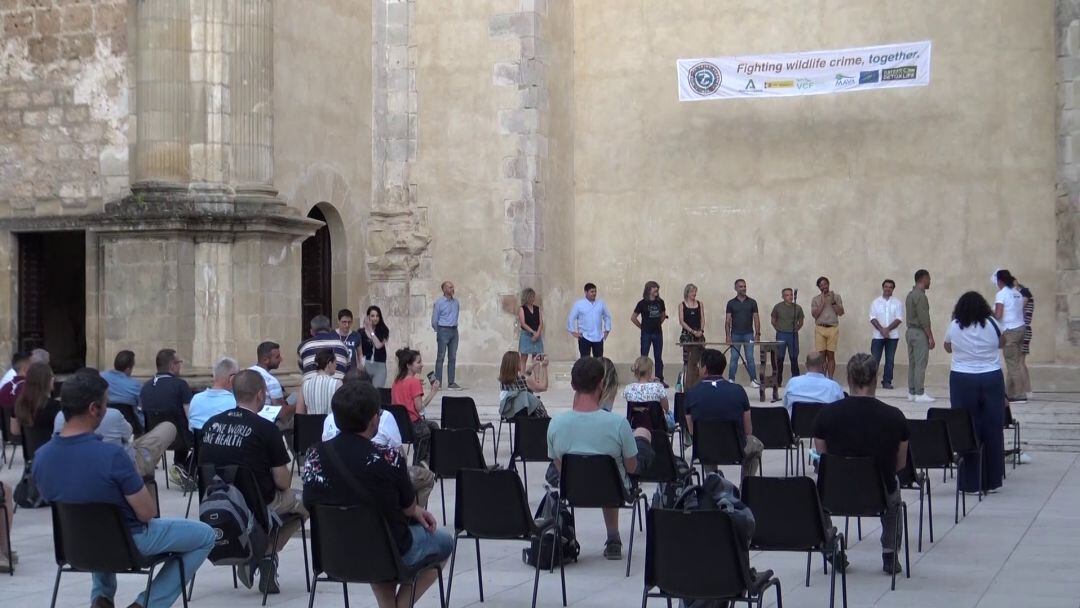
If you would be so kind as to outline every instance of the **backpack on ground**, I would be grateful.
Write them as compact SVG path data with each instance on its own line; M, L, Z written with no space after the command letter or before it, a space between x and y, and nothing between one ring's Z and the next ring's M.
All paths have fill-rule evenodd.
M557 508L559 515L558 541L561 545L562 564L577 560L580 550L576 535L574 518L568 507L559 498L558 492L550 491L542 499L535 516L535 520L546 522L554 520ZM536 568L538 560L540 569L550 569L559 564L555 562L556 548L556 531L554 527L550 527L541 534L539 538L534 538L529 547L522 550L523 563Z
M209 484L199 508L199 519L214 529L215 541L214 546L209 555L209 560L216 565L239 565L249 563L254 559L264 555L268 541L267 533L257 521L243 496L233 483L226 481L219 475L214 475Z
M748 548L755 529L755 519L750 509L741 501L739 489L730 481L723 477L722 473L716 472L707 475L701 485L690 485L682 489L670 508L685 510L720 510L728 513L741 537Z
M663 482L658 484L652 498L651 508L674 508L676 499L684 489L693 485L693 470L688 464L685 459L679 456L674 456L675 472L675 480L671 482Z
M14 504L21 508L32 509L46 507L48 504L41 495L31 474L31 465L28 463L20 480L13 490L12 497Z

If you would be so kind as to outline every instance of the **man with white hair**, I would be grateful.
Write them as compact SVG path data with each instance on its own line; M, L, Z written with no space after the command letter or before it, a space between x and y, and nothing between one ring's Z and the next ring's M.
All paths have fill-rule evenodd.
M213 378L211 387L193 396L190 405L188 418L189 426L192 431L200 430L207 420L219 413L230 410L236 407L236 401L232 391L233 379L240 369L237 360L227 356L219 359L213 367Z

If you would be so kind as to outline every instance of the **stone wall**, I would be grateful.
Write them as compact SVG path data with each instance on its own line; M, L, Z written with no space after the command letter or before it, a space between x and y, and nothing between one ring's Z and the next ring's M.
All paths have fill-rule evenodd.
M1057 73L1058 103L1057 138L1058 143L1056 208L1057 220L1057 287L1052 309L1048 298L1041 306L1046 315L1056 314L1055 333L1058 362L1080 364L1080 0L1057 0L1056 22L1057 36Z

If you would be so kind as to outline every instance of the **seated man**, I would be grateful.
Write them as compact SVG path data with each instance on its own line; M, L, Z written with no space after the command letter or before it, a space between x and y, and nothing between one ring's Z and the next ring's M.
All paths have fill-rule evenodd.
M261 375L254 370L243 370L233 378L233 390L237 405L234 409L213 416L203 425L201 442L199 448L199 464L222 466L237 465L251 470L264 500L271 510L280 516L296 514L306 521L308 513L291 487L290 459L281 430L274 423L259 416L266 396L266 385ZM268 545L267 554L275 558L302 523L298 518L282 526L276 547ZM259 590L275 594L280 592L277 580L270 580L270 565L263 559L259 565ZM253 576L249 566L237 567L238 578L248 587L252 586Z
M156 505L131 461L119 447L105 443L94 433L108 411L107 382L95 373L76 373L63 384L61 398L65 423L61 432L37 451L33 463L33 477L44 499L49 502L70 503L109 503L118 506L131 532L135 547L145 554L175 552L181 555L187 581L191 580L213 547L215 534L208 525L193 520L156 518ZM177 562L171 561L158 570L148 599L142 592L131 606L172 606L182 589ZM116 589L116 579L113 573L93 573L92 608L112 608Z
M806 357L805 362L807 370L805 374L791 378L788 382L783 399L785 407L790 415L792 411L792 404L798 402L821 403L832 403L844 398L844 393L841 386L834 380L825 376L824 371L825 358L822 353L815 351L809 353Z
M369 491L386 520L406 567L415 567L431 555L444 564L455 544L452 535L436 528L436 518L417 503L404 460L395 448L384 447L371 442L379 427L381 397L369 382L351 381L344 384L333 396L331 406L335 421L341 432L334 438L315 447L303 468L304 502L308 507L317 504L349 506L368 501L358 488ZM379 607L408 606L413 590L408 583L399 587L394 583L372 584ZM428 569L417 579L415 592L417 599L435 580L436 572Z
M858 353L850 359L847 366L848 382L851 396L841 400L826 408L817 416L813 428L814 442L819 453L850 457L872 457L876 463L888 493L889 510L882 520L881 542L883 555L883 569L887 574L900 573L901 567L896 555L897 530L896 511L901 501L896 473L906 467L909 431L904 414L899 409L875 399L877 364L872 354Z
M232 392L233 384L233 379L239 371L239 364L235 359L228 357L223 357L216 362L213 368L213 378L211 387L193 396L190 402L188 420L189 426L192 431L201 430L206 421L217 414L236 408L236 400Z
M694 422L734 422L739 430L739 437L744 456L741 474L742 478L758 474L764 447L760 440L753 436L749 400L743 387L723 378L727 363L725 355L717 349L704 349L699 364L701 379L698 384L690 389L686 395L686 419L687 429L693 437Z
M550 423L547 435L548 454L557 470L561 471L563 456L567 454L590 455L608 455L614 458L627 488L631 488L628 475L647 468L652 459L651 434L647 428L639 428L633 431L625 417L603 409L600 405L600 396L603 390L604 366L599 358L582 357L574 364L571 374L571 383L575 393L571 411L554 417ZM621 539L618 526L619 508L604 508L603 514L607 535L603 557L612 560L621 560Z
M142 385L139 381L131 377L135 363L135 356L133 351L127 350L120 350L114 358L114 369L101 372L101 376L109 385L110 408L120 406L122 412L130 412L131 416L125 415L134 432L140 435L144 432L144 425L139 404L139 397Z
M165 415L176 427L177 432L187 435L187 444L174 450L173 465L169 471L170 481L185 489L194 488L194 481L187 474L190 450L187 446L194 442L190 432L187 417L192 392L187 382L179 377L184 362L174 349L161 349L155 357L157 373L142 386L139 399L144 413L156 413Z

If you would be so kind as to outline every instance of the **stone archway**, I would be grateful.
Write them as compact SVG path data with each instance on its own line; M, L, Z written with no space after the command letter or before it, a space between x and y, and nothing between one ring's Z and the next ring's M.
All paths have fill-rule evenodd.
M324 223L323 227L302 243L301 276L301 305L302 315L301 337L307 337L310 319L322 313L333 319L337 309L347 306L348 291L347 270L347 246L342 218L334 205L327 202L319 202L308 211L307 217Z

